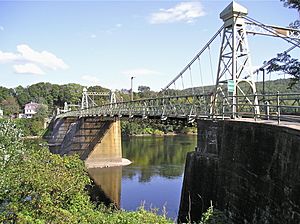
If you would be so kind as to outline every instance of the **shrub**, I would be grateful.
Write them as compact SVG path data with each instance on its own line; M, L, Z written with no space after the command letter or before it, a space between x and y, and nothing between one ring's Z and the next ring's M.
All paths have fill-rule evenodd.
M152 212L148 212L143 209L133 212L118 211L101 206L97 207L91 202L88 193L84 190L86 185L90 184L90 180L85 169L83 162L76 156L62 156L51 154L46 147L37 148L28 146L22 141L22 133L12 121L0 121L0 222L3 223L167 223L171 221L162 216L159 216Z

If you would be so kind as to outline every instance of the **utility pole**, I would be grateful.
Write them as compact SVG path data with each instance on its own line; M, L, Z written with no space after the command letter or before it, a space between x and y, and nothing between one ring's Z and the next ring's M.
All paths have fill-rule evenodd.
M263 89L262 87L263 100L265 97L265 69L263 68L259 70L263 72Z
M133 101L133 79L136 78L132 76L131 79L131 101Z

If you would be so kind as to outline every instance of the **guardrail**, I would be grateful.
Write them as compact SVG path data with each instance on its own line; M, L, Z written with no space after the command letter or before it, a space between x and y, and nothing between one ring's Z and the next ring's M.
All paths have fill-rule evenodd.
M277 92L276 94L255 94L244 96L236 96L237 100L235 105L238 111L233 114L232 109L232 96L223 97L223 100L219 100L212 111L212 94L200 94L177 96L169 96L114 103L110 104L105 104L101 106L87 109L67 112L57 115L56 118L69 117L99 116L114 117L134 117L156 119L160 119L164 120L168 118L185 119L192 123L196 118L215 119L223 119L239 117L251 117L255 119L276 119L279 124L281 120L287 120L296 122L300 122L300 117L296 117L300 114L300 93L281 93ZM253 103L256 100L250 101L248 100L252 98L253 99L257 98L257 104Z
M238 100L236 105L237 109L237 113L233 116L238 117L251 117L255 119L277 120L278 124L279 124L281 120L295 122L300 122L300 93L280 93L278 92L274 94L255 94L244 96L236 96ZM230 115L233 113L230 111L231 105L224 105L223 103L222 116ZM250 104L246 99L246 97L255 99L257 96L257 104ZM255 102L254 100L251 102Z

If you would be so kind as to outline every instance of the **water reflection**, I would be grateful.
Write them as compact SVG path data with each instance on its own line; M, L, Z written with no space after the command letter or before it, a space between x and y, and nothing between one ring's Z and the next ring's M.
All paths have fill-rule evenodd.
M166 206L167 215L172 218L176 218L179 205L185 159L187 152L194 150L196 143L196 136L166 136L164 137L139 137L123 138L122 141L123 156L133 162L130 166L98 169L90 169L89 172L96 184L102 188L103 192L122 208L129 210L134 210L144 202L146 208L155 207L161 209Z
M88 170L89 175L91 176L95 184L99 187L101 191L100 194L104 194L105 195L101 195L102 201L103 200L107 203L113 203L117 206L115 207L120 207L120 203L121 183L122 171L122 167L109 167L105 168L92 168Z
M140 137L124 138L122 143L123 153L123 157L127 158L133 162L133 166L137 168L141 171L141 176L140 181L144 182L150 181L151 177L157 175L168 178L173 178L182 175L183 170L182 168L185 161L185 157L187 152L193 150L196 145L196 136L166 136L164 137ZM123 172L123 176L127 177L127 172ZM128 173L129 177L133 174Z

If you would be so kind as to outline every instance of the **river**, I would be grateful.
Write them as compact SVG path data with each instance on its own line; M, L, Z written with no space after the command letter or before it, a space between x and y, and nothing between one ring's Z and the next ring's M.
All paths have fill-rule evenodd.
M165 210L167 217L175 220L177 216L179 206L183 176L185 159L188 151L193 151L196 145L196 136L190 135L180 135L178 136L171 136L155 137L151 136L143 137L132 137L122 138L122 143L123 157L133 161L131 165L122 167L100 168L89 169L89 174L96 184L117 206L126 210L135 210L143 204L146 209L156 208L160 210L158 213L163 214Z

